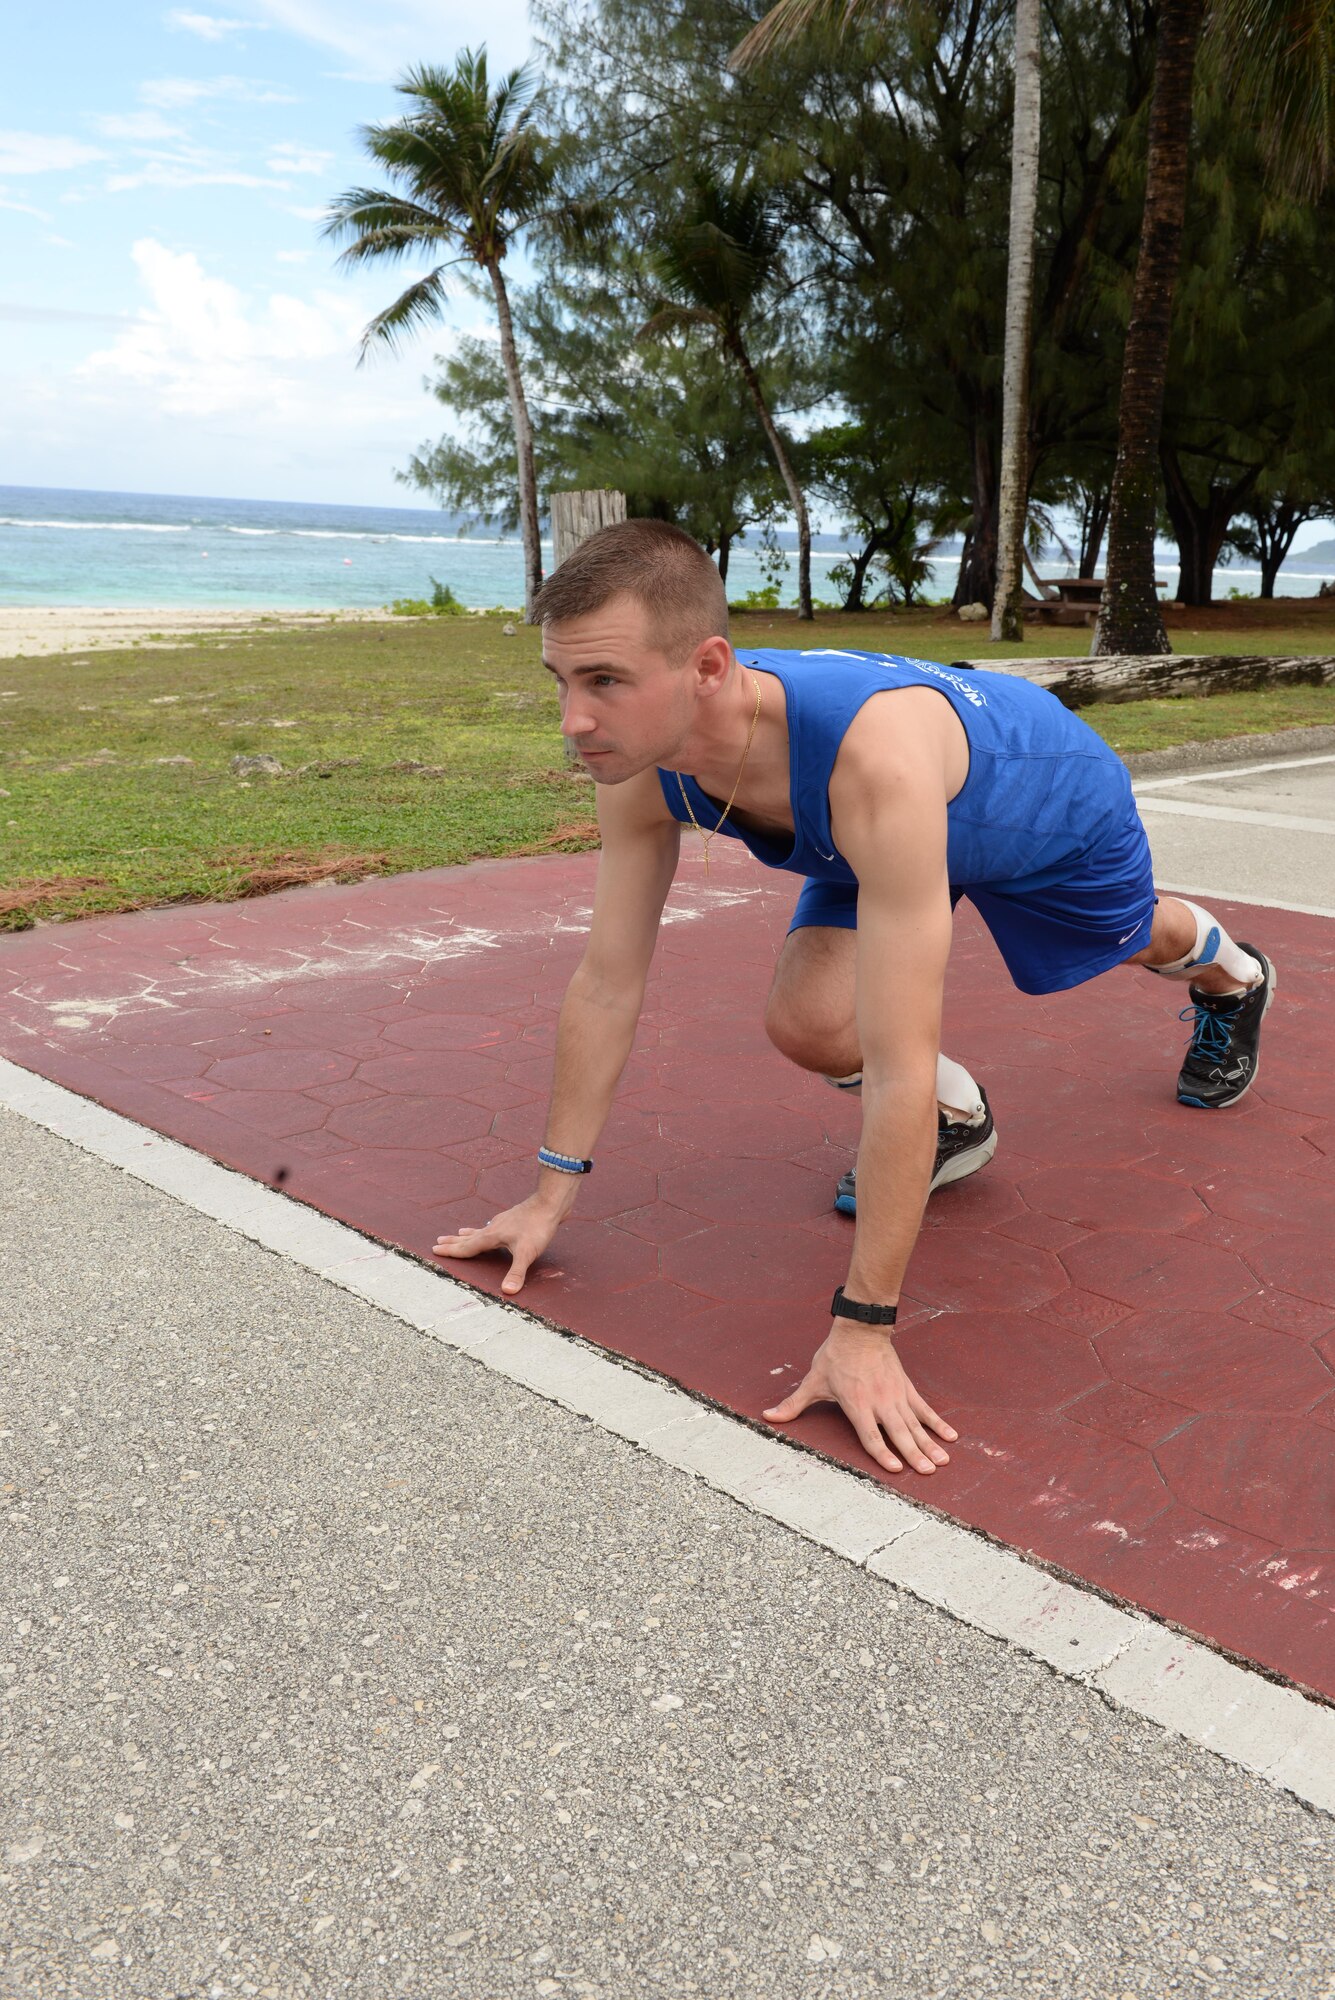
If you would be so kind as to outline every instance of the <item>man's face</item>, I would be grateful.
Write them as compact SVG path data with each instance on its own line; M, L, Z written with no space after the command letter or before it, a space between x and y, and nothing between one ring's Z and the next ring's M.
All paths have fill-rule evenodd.
M645 610L635 599L621 595L585 616L546 624L543 631L544 664L556 679L562 714L561 732L577 751L586 770L599 783L619 783L657 764L669 765L688 734L697 700L697 679L689 663L674 663L652 640Z

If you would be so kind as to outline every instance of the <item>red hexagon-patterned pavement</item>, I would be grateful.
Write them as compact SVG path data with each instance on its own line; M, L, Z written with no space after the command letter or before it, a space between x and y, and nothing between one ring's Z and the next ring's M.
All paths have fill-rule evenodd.
M987 1171L934 1197L910 1268L898 1342L910 1374L961 1431L949 1468L929 1478L879 1473L836 1408L811 1411L790 1432L805 1444L1330 1699L1335 1692L1335 1093L1318 1011L1335 961L1335 926L1311 915L1218 906L1235 933L1267 946L1280 970L1257 1086L1238 1108L1215 1115L1178 1108L1172 1087L1186 1032L1175 1016L1183 992L1119 971L1072 993L1036 1000L1014 992L985 933L962 905L950 969L946 1047L986 1083L998 1121L1000 1149ZM587 922L595 856L518 860L292 892L228 907L177 908L41 929L0 941L0 1049L13 1060L264 1181L285 1167L287 1192L421 1258L442 1231L481 1220L531 1188L561 997ZM831 1211L834 1181L852 1160L858 1106L789 1066L764 1041L760 1011L794 890L734 848L715 854L712 885L690 851L673 895L635 1051L578 1210L521 1297L537 1313L753 1420L798 1378L828 1327L827 1299L844 1274L851 1226ZM494 1292L502 1263L454 1265L457 1275Z

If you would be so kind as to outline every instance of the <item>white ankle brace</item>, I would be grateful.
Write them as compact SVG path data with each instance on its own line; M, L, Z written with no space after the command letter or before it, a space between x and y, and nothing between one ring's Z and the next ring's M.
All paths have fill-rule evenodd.
M1166 978L1189 981L1205 966L1215 964L1232 979L1244 986L1255 986L1263 975L1262 968L1254 957L1236 944L1218 921L1207 911L1185 898L1176 898L1193 915L1196 925L1196 938L1191 950L1179 960L1161 965L1149 965L1146 969Z
M968 1071L961 1065L939 1053L937 1063L937 1092L938 1106L954 1114L955 1121L976 1125L984 1121L985 1111L981 1091ZM825 1076L825 1081L841 1091L860 1093L863 1073L859 1071L844 1077Z
M981 1091L972 1076L963 1066L943 1054L939 1054L937 1062L937 1097L939 1107L952 1116L952 1122L982 1124L985 1113Z

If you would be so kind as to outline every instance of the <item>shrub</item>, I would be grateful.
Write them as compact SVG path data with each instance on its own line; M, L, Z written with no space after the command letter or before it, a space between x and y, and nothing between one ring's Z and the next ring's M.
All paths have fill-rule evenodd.
M467 616L467 608L457 598L449 586L431 577L432 593L430 600L423 598L403 598L393 601L388 608L393 615L409 617L438 616Z

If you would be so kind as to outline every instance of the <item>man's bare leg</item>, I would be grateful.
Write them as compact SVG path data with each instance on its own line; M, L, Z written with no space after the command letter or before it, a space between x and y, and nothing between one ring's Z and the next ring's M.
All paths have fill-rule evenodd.
M1262 983L1264 967L1248 947L1237 947L1251 963L1239 966L1228 953L1229 965L1215 961L1199 965L1188 964L1202 928L1198 919L1199 906L1167 895L1156 900L1150 944L1126 962L1162 974L1166 968L1181 967L1194 987L1206 994L1226 995L1241 994Z
M838 927L809 926L790 933L780 954L766 1012L766 1029L775 1046L797 1064L844 1089L860 1091L861 1057L855 1018L856 932ZM938 1111L942 1121L932 1188L960 1179L984 1166L995 1151L996 1134L984 1093L963 1066L938 1054L937 1075ZM856 1212L856 1170L840 1179L835 1206L850 1216Z
M766 1030L774 1044L797 1065L842 1085L854 1085L862 1069L855 1015L856 932L844 928L808 926L789 934L777 964L766 1013ZM948 1119L966 1121L980 1109L981 1097L976 1084L963 1066L943 1056L938 1064L939 1109Z

